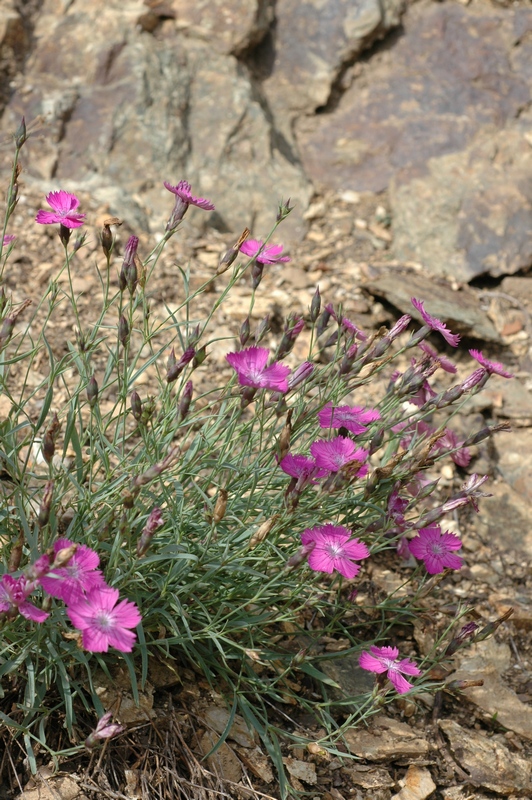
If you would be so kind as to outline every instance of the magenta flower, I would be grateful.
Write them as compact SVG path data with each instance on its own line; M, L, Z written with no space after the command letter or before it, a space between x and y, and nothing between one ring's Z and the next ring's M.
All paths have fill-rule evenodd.
M357 538L351 538L352 534L346 527L329 524L324 525L305 530L301 535L302 546L306 546L315 541L315 548L309 553L308 561L310 568L316 571L328 573L338 572L348 579L355 578L361 566L352 562L369 557L370 553L366 545Z
M46 196L46 200L53 211L40 210L36 216L35 221L40 224L53 224L58 223L67 228L77 228L84 224L86 214L75 213L75 209L79 206L79 201L76 196L66 191L61 190L51 192Z
M334 407L329 402L318 414L318 418L321 428L337 428L344 427L353 434L357 435L365 432L367 425L381 418L380 412L375 409L366 409L360 406L346 406Z
M265 388L285 393L288 389L287 378L290 372L290 368L277 362L266 367L269 356L269 349L254 346L241 351L227 354L226 358L230 365L236 370L240 384L258 389Z
M420 676L421 672L415 663L407 658L398 660L399 650L394 647L382 647L370 646L370 652L366 651L362 652L359 658L359 664L362 669L381 674L386 672L388 678L399 694L404 694L414 687L402 676L405 674L411 676Z
M481 351L470 348L469 353L489 374L496 374L508 379L513 378L513 374L507 372L503 365L498 362L491 361L484 357Z
M187 181L182 180L175 186L166 181L163 183L166 189L175 195L175 203L169 220L166 226L167 231L172 232L183 218L190 205L193 205L207 211L215 210L215 206L208 199L204 198L196 197L191 194L191 186Z
M449 344L454 347L457 347L461 337L457 334L452 334L450 330L438 319L432 316L425 311L423 302L414 298L410 298L413 305L419 312L426 326L435 331L439 332L447 342Z
M283 245L264 245L262 240L249 239L243 242L239 248L241 252L251 258L255 258L258 263L265 264L271 264L283 262L287 262L291 260L288 256L282 256Z
M440 365L443 370L449 373L456 373L457 369L451 360L444 355L439 353L426 342L422 341L417 345L424 353L428 355L434 360L440 361Z
M191 185L185 180L181 180L175 187L168 182L164 181L165 188L176 196L176 203L178 198L187 206L192 205L208 211L215 209L215 205L206 198L196 197L191 194Z
M308 481L315 482L315 479L328 474L328 470L318 468L314 459L301 455L296 455L288 454L280 461L279 465L283 471L290 476L297 479L301 483L305 483Z
M16 239L16 235L5 235L3 238L3 247L7 247Z
M103 575L99 569L99 555L86 545L80 545L66 566L53 569L40 579L41 586L50 595L60 599L67 604L71 604L79 598L83 598L85 594L95 589L102 588L106 585ZM58 539L54 545L54 553L55 557L62 550L71 547L73 543L67 539Z
M19 613L27 619L40 623L47 619L49 614L38 608L26 599L35 586L23 576L15 579L11 574L4 574L0 580L0 614L5 613L9 616L13 616Z
M93 749L99 741L111 738L121 733L125 730L124 726L114 723L110 723L112 716L112 712L107 712L99 720L96 727L87 738L85 741L85 746L89 749Z
M458 537L448 532L442 533L439 524L424 528L420 528L416 537L409 542L410 552L418 559L423 560L428 573L432 575L440 573L446 568L455 569L460 569L462 565L462 559L452 552L461 549L462 543Z
M437 445L438 449L452 449L455 451L450 454L452 459L458 466L463 467L468 466L471 460L471 454L469 448L461 446L464 442L459 440L457 435L452 429L446 428L444 436L438 440Z
M109 645L122 652L131 652L137 635L129 629L138 625L142 618L135 604L127 600L123 600L117 604L119 597L119 591L107 586L102 588L96 588L85 597L79 596L67 609L67 613L74 626L82 632L82 642L85 649L91 652L108 652Z
M358 462L363 465L370 452L362 448L358 448L352 440L345 437L339 436L329 441L315 441L310 448L311 453L315 460L318 467L321 467L331 472L337 472L347 465L353 462Z

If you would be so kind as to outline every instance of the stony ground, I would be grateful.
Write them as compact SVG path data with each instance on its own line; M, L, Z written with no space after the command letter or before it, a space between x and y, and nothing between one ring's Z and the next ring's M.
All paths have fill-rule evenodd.
M532 553L529 462L532 457L532 375L529 355L532 278L519 276L471 289L454 282L430 282L417 263L395 262L390 255L391 221L386 195L345 194L316 197L306 216L310 228L304 241L291 251L292 263L271 269L264 279L255 308L255 322L270 312L274 337L288 310L306 312L316 284L328 302L342 303L345 313L367 331L394 321L414 293L440 305L437 313L465 335L464 342L503 362L518 376L511 383L496 379L468 404L456 427L468 432L485 424L509 420L513 430L477 447L467 472L490 474L492 498L484 500L479 515L450 518L447 527L462 534L466 567L441 582L426 603L425 613L412 625L399 621L397 634L413 654L426 655L461 603L474 609L469 618L486 625L513 607L513 616L499 628L493 638L458 654L455 679L483 683L466 691L399 699L374 719L367 730L348 731L333 758L318 747L285 747L285 762L292 788L303 796L328 800L363 799L396 800L478 800L496 797L532 797L532 613L530 557ZM64 761L58 777L46 769L29 781L17 746L0 758L4 779L0 797L38 798L154 798L280 797L270 761L238 717L225 745L207 761L202 760L226 726L227 714L220 695L191 670L153 663L140 709L135 708L117 676L116 686L101 684L108 704L121 692L121 718L128 723L128 734L87 760ZM54 233L36 227L32 220L42 200L37 194L23 191L14 232L19 237L5 285L16 302L38 298L60 264L60 249ZM232 241L218 232L207 232L201 240L189 238L186 224L159 266L151 288L152 313L161 315L179 301L175 263L192 265L192 281L202 281L214 272L220 255ZM109 209L92 205L89 197L82 199L89 214L89 240L78 259L74 287L80 294L81 319L87 319L100 284L94 262L102 262L96 232ZM217 334L232 341L246 314L251 290L245 282L235 290L232 308L215 319ZM384 559L373 566L356 602L364 602L364 592L388 592L402 583L401 567ZM294 706L276 710L278 724L318 740L321 731ZM66 316L58 322L51 344L59 355L73 335L74 320ZM444 494L462 483L465 472L451 463L437 473ZM126 224L120 230L112 281L121 262L120 251L129 233ZM469 374L470 362L465 346L458 357L459 376ZM340 640L324 642L324 651L340 651L348 645ZM346 658L343 676L356 681L354 665ZM223 342L219 353L213 347L212 364L228 350ZM342 751L357 756L356 761L341 757ZM216 293L223 284L223 277L213 286ZM147 253L148 240L140 243Z

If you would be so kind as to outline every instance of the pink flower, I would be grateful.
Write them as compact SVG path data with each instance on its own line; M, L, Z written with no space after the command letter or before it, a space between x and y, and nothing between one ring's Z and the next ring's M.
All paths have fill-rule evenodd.
M40 224L52 224L59 223L68 228L76 228L83 225L85 218L85 214L75 213L75 209L79 206L79 201L76 196L68 192L62 190L60 191L52 191L46 196L46 200L53 211L40 210L36 216L35 221Z
M452 334L448 328L438 319L432 316L425 311L423 302L411 297L411 302L421 315L424 323L433 330L439 332L448 343L453 347L457 347L461 337L457 335Z
M357 538L351 539L352 534L346 527L329 524L305 530L301 535L302 546L306 546L315 541L315 546L308 558L309 567L315 571L332 574L335 570L348 579L354 578L360 570L360 565L353 563L354 560L359 560L369 557L370 553L366 545Z
M15 579L11 574L4 574L0 581L0 613L6 613L10 616L14 615L18 612L27 619L41 623L50 615L38 608L26 599L35 586L23 576Z
M433 575L443 572L444 568L460 569L462 565L462 559L452 551L461 549L462 543L458 537L448 532L442 533L439 524L424 528L420 528L416 537L409 542L410 552L418 559L423 560L428 573Z
M315 461L311 458L301 455L296 455L288 454L280 461L279 465L284 472L292 477L297 479L302 482L306 482L312 478L319 477L329 473L327 470L317 468Z
M348 438L339 436L329 441L317 441L313 443L310 448L311 453L315 460L317 466L326 469L331 472L338 472L345 466L353 462L359 462L361 465L367 458L370 452L362 448L357 448L354 442Z
M172 232L183 218L190 205L193 205L207 211L214 210L215 206L210 201L205 198L196 197L191 194L191 186L187 181L182 180L175 186L166 181L163 183L166 189L175 195L175 203L170 217L166 226L167 231Z
M452 449L455 451L450 454L452 459L459 467L467 467L471 460L471 454L469 448L460 446L464 443L459 440L457 434L452 430L446 427L444 436L438 440L437 445L438 449Z
M114 723L109 724L112 717L112 712L106 712L100 719L97 724L96 729L92 731L85 741L85 746L89 749L93 749L99 741L113 737L121 733L125 730L124 726Z
M53 569L40 579L41 586L50 595L60 599L67 604L71 604L79 598L83 598L84 594L105 586L105 581L102 573L98 570L99 562L99 555L86 545L80 545L66 566ZM73 543L67 539L58 539L54 545L54 552L56 556L62 550L71 547Z
M249 386L259 389L266 388L285 393L288 389L287 377L290 372L290 368L278 363L266 366L269 356L269 349L254 346L241 351L227 354L226 358L230 365L236 370L240 385Z
M496 374L508 379L513 378L513 374L507 372L502 364L498 362L491 361L484 357L481 351L470 348L469 353L489 374Z
M450 359L444 355L440 354L425 341L421 341L417 346L433 359L439 361L442 369L449 373L456 373L457 369Z
M240 246L240 251L249 257L254 257L256 261L262 264L272 264L282 262L287 262L291 260L289 257L281 255L283 249L282 245L263 245L262 240L249 239L243 242Z
M5 235L3 238L3 247L7 247L16 239L16 235Z
M420 676L421 672L415 663L407 658L398 660L399 650L394 647L382 647L370 646L370 652L366 651L362 652L359 658L359 664L362 669L381 674L386 672L389 679L399 694L403 694L407 692L412 688L412 684L403 677L403 673L410 676Z
M142 618L135 604L127 600L123 600L117 605L119 597L119 591L107 586L102 588L96 588L85 597L79 596L67 609L68 616L76 628L82 631L82 639L83 647L91 652L108 652L109 645L122 652L131 652L137 635L129 630L139 624Z
M347 406L334 407L329 402L318 414L318 418L321 428L337 428L344 427L353 434L357 435L365 432L366 428L368 424L381 418L380 413L374 409L367 410L360 406Z
M193 205L208 211L215 209L215 205L206 198L196 197L191 194L191 185L185 180L181 180L175 187L168 182L164 181L165 188L172 193L183 202L186 206Z

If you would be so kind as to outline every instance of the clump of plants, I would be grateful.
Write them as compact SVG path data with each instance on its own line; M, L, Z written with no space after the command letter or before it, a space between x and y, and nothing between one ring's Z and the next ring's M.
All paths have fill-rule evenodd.
M265 240L251 239L249 230L222 256L217 273L192 289L190 272L178 263L179 301L161 321L150 313L150 287L170 238L177 234L190 204L209 213L214 203L192 195L188 182L164 183L175 199L164 234L150 253L141 255L137 236L128 238L115 289L111 280L117 218L108 218L101 231L100 306L94 301L91 319L81 318L72 280L85 222L77 196L62 190L47 194L48 210L38 211L35 224L56 226L65 262L36 305L17 305L1 289L0 390L11 408L0 424L0 455L3 470L0 533L0 686L6 702L0 717L13 736L22 740L33 771L41 757L64 757L104 739L121 733L96 691L95 671L111 674L118 663L127 665L134 697L147 679L150 658L163 657L203 675L259 735L282 776L281 741L299 736L279 723L274 710L294 702L314 715L326 732L319 745L334 751L345 727L357 725L397 695L441 687L449 657L459 646L489 634L473 624L460 628L461 608L428 658L414 660L392 637L396 619L411 620L442 578L463 565L460 537L445 528L445 516L462 506L477 508L487 476L468 475L459 491L436 503L439 488L426 471L448 458L463 467L469 463L469 447L494 433L490 427L459 440L451 420L461 405L493 376L512 377L502 366L471 349L475 367L468 378L438 393L429 381L438 371L457 372L454 364L426 341L435 331L453 348L460 340L417 299L411 300L424 321L421 328L406 314L390 329L367 334L314 291L306 316L290 313L273 348L267 317L252 331L252 313L264 272L290 260L271 239L291 208L281 203L274 228ZM216 335L215 315L243 279L252 285L249 313L227 347L225 364L210 358ZM404 591L356 602L369 562L387 555L403 565ZM373 691L338 700L338 687L323 668L324 660L354 655L361 668L377 675ZM27 136L23 122L15 137L15 154L0 250L2 275L18 245L9 227L17 206L20 158ZM60 355L49 345L48 328L69 308L77 321L77 335ZM311 332L308 353L294 369L285 363L304 327ZM378 402L367 404L367 387L385 374L389 380ZM332 654L319 645L325 636L348 639L348 650ZM79 709L101 719L92 732L80 728ZM58 718L70 743L58 751L54 736ZM394 368L406 351L412 360L403 373ZM42 381L29 381L38 364ZM149 373L149 394L140 378Z

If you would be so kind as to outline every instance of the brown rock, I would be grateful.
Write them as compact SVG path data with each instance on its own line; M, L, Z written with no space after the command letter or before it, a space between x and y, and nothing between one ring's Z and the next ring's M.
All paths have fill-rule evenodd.
M452 275L465 282L485 273L497 276L516 272L529 266L532 260L532 233L530 229L530 218L532 211L532 150L524 135L527 129L520 124L499 133L481 131L469 147L460 152L430 159L422 171L416 165L399 172L391 182L390 200L393 218L394 250L399 258L419 261L430 273Z
M230 746L224 741L212 755L207 756L207 763L210 769L224 780L238 783L242 776L242 768L239 760ZM210 752L218 742L218 736L210 731L206 731L200 741L200 749L205 756Z
M464 149L479 129L489 125L496 130L505 127L506 121L515 117L530 100L530 66L525 59L510 60L517 37L516 26L528 30L532 16L529 9L498 9L484 4L468 8L453 3L431 4L411 4L402 20L404 32L393 44L379 51L358 71L356 79L343 95L335 112L297 122L296 133L307 173L319 184L340 190L347 188L357 191L381 191L387 187L392 176L405 167L419 167L420 174L424 173L429 159Z
M401 788L400 792L392 796L391 800L424 800L436 790L436 786L428 769L414 765L410 765L405 775L404 779L400 781Z
M454 333L490 341L499 341L499 336L494 326L480 307L480 302L477 293L468 287L463 287L455 292L446 281L434 281L420 273L404 269L396 268L386 271L372 272L377 276L369 278L363 285L365 289L376 296L384 298L403 313L409 313L421 322L421 317L411 304L411 297L426 300L426 310L446 323Z
M417 757L427 754L429 747L428 742L416 731L407 725L396 720L380 714L372 723L370 728L366 729L359 728L347 730L345 734L345 739L350 752L361 758L371 761L382 761L386 759L394 759L408 757Z
M522 794L532 789L531 782L532 764L513 754L499 743L472 730L465 730L453 720L440 720L439 725L449 740L453 755L462 768L469 774L472 783L483 786L492 791L503 795Z
M498 443L495 436L494 441L498 456L498 469L505 480L529 505L532 500L532 429L521 430L516 434L504 436Z
M264 37L273 19L273 0L178 0L178 28L189 36L203 40L224 53L239 53L257 44Z
M489 482L489 491L492 496L483 499L477 519L479 532L482 538L502 550L516 549L521 551L528 557L532 557L532 511L529 501L507 484L502 481L498 483ZM526 481L526 475L522 475L522 482Z

